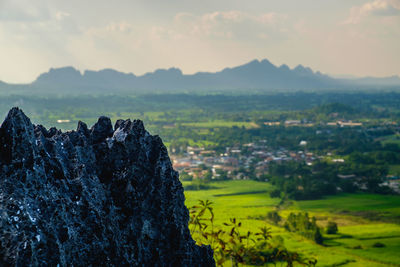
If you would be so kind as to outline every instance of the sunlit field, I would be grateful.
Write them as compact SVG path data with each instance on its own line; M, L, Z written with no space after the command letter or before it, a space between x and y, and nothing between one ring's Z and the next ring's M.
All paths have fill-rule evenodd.
M340 231L334 235L324 235L325 240L323 247L299 235L285 231L283 227L271 225L266 219L266 212L275 210L281 199L271 198L267 192L272 188L269 183L250 181L227 181L225 182L216 182L208 184L214 189L193 191L191 190L185 191L187 207L197 204L198 200L211 200L214 204L214 209L217 225L227 221L231 218L235 217L243 223L243 231L256 231L260 227L266 224L271 228L273 237L278 235L284 238L284 244L288 249L299 252L304 255L318 259L318 266L400 266L400 225L392 223L382 222L382 220L395 220L399 218L400 212L400 196L384 196L369 194L345 194L312 201L292 201L283 205L279 210L279 214L284 218L292 211L305 211L317 218L317 222L320 226L324 227L329 219L337 222ZM375 213L384 215L383 219L376 216L370 216ZM378 242L384 244L384 247L373 247Z

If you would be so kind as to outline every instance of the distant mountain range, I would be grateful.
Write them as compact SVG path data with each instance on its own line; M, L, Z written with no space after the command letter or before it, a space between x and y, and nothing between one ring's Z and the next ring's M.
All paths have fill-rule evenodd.
M53 68L46 73L41 74L32 84L8 84L0 81L0 92L5 93L59 94L104 93L135 93L192 92L261 92L292 91L361 90L376 90L383 89L396 90L400 89L400 78L396 76L384 78L367 77L363 78L334 78L300 65L292 69L285 65L277 67L265 59L261 61L254 60L246 64L232 68L226 68L221 71L213 73L209 72L200 72L189 75L183 74L180 69L175 68L165 69L159 69L153 72L138 76L131 73L124 73L111 69L96 71L85 70L83 74L73 67Z

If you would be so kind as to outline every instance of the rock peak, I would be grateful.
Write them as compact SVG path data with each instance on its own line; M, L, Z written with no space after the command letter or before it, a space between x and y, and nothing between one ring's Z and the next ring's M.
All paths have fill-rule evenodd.
M17 124L29 125L31 124L30 120L24 113L21 109L17 107L13 107L8 113L4 122L3 123L15 122L14 121L18 122Z
M112 124L110 118L103 116L101 116L98 120L96 124L95 123L91 129L91 133L93 141L94 142L100 142L108 137L111 137L113 133L113 129Z
M108 117L100 117L97 123L89 130L84 122L79 122L76 131L62 132L54 128L48 130L41 126L34 126L20 109L13 108L0 128L0 231L0 266L35 266L40 265L57 266L215 266L211 248L204 246L198 247L191 238L188 226L189 215L184 203L183 188L178 178L178 173L173 170L167 151L160 138L149 134L140 120L117 120L114 130Z

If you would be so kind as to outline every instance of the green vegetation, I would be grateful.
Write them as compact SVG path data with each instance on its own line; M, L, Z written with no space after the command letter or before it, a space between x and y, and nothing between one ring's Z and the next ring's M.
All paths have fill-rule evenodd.
M289 251L294 251L298 253L304 258L314 258L318 261L317 266L365 266L369 267L382 266L398 266L400 261L400 225L386 222L388 218L395 219L400 213L400 196L385 196L373 194L347 194L335 196L331 196L326 199L303 201L288 201L280 205L280 200L276 198L271 198L267 192L261 193L262 187L272 191L271 183L252 181L222 181L208 183L215 188L206 190L190 191L185 191L187 207L197 205L199 199L210 199L213 203L214 225L221 225L225 222L230 222L231 217L241 222L241 233L245 234L249 231L256 232L261 227L267 225L271 230L271 237L269 241L271 245L282 244ZM340 230L335 234L328 234L321 231L324 241L323 246L319 245L298 233L286 231L283 226L291 213L303 213L307 211L310 217L315 217L317 226L321 228L326 228L330 222L334 221ZM381 211L386 215L386 219L378 216L374 220L366 214L358 211L369 211ZM276 224L268 220L268 212L277 212L283 221ZM383 243L385 247L374 247L376 242ZM184 186L189 183L184 182Z
M330 196L320 200L315 200L296 202L296 208L303 211L316 212L320 212L327 211L327 212L366 218L373 221L377 220L378 221L395 222L400 223L400 196L388 196L373 194L357 193L359 194L342 194L334 196Z
M199 122L187 123L183 123L180 125L184 126L200 128L205 128L224 127L229 127L227 128L234 127L244 127L247 129L254 128L258 128L258 125L254 123L250 122L245 122L225 121L217 120L215 121Z
M338 227L336 223L331 221L329 221L327 226L326 227L326 233L329 234L336 234L338 231Z
M395 134L386 136L383 138L382 138L381 142L384 144L396 144L400 145L400 134L398 133Z
M317 226L316 219L315 217L309 218L308 213L290 213L284 225L284 228L288 231L292 232L296 232L306 237L307 238L312 240L318 244L323 244L323 239L320 228Z
M351 193L356 191L363 186L365 191L373 193L388 194L393 193L389 187L382 185L388 172L388 168L377 163L369 164L361 164L354 160L350 160L349 163L344 163L339 166L336 164L329 164L325 161L316 161L312 166L308 166L304 163L291 162L278 164L271 163L269 167L269 172L271 176L271 182L290 199L302 200L311 199L317 199L327 195L332 195L341 192ZM270 192L274 195L278 194L275 192ZM286 177L286 179L281 179L281 177Z
M221 225L215 224L215 216L211 201L207 201L199 200L199 204L190 208L190 219L189 226L192 236L199 245L210 245L214 252L214 257L218 266L222 266L229 260L232 266L239 266L239 264L254 265L262 265L280 262L284 262L289 266L293 266L295 262L308 266L315 266L317 260L302 258L298 253L289 251L281 244L271 241L272 237L270 233L270 229L265 226L260 228L256 233L249 230L244 233L241 229L242 223L235 218L230 218L229 222L225 222Z
M277 225L282 221L282 218L277 211L271 211L267 213L267 220L268 220L274 224Z
M175 169L179 171L185 190L187 207L198 206L198 201L209 199L212 203L213 218L211 227L210 213L199 214L201 208L194 208L192 215L197 214L197 222L192 218L191 230L198 242L204 244L225 242L225 248L215 247L220 253L216 259L227 265L234 263L260 264L270 256L284 266L292 260L298 265L301 259L317 259L317 266L400 266L400 186L400 93L312 93L296 92L258 95L219 95L161 94L133 96L104 95L75 97L71 96L36 97L32 96L5 96L0 99L0 113L5 115L12 106L20 106L32 119L34 123L68 130L76 128L79 119L92 126L100 115L109 116L114 122L121 118L141 119L150 133L160 135L168 149ZM256 235L264 226L270 230L263 240L256 240L263 235ZM280 248L288 258L277 258L273 248ZM206 223L207 228L198 224L193 230L195 223ZM250 241L251 236L256 242Z

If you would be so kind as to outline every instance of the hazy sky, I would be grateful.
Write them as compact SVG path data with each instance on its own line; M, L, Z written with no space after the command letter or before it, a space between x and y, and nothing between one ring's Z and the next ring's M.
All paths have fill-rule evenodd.
M292 67L302 64L324 73L381 76L400 75L400 0L223 0L67 0L0 0L0 80L8 82L30 82L51 67L73 66L81 70L111 68L121 71L142 74L160 68L179 67L185 74L200 71L216 71L228 66L235 66L256 59L266 58L276 65L286 64Z

